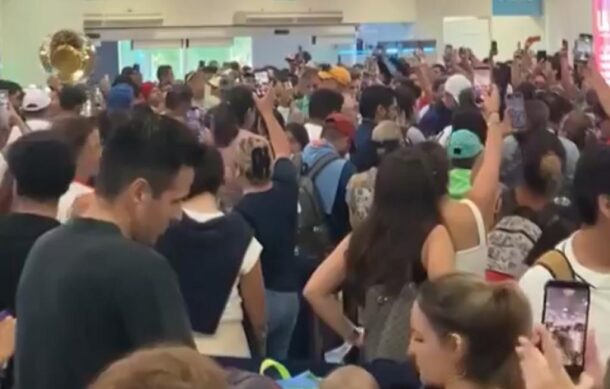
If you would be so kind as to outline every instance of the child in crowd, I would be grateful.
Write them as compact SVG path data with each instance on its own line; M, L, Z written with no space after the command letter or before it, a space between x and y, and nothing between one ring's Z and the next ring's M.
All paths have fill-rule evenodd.
M379 387L372 375L362 368L355 366L349 365L340 368L334 371L323 380L320 385L320 389L379 389Z

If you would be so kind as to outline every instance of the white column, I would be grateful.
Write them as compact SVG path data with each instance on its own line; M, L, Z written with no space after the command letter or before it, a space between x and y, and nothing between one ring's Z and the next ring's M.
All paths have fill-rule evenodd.
M82 32L83 28L83 0L0 0L0 59L2 63L2 73L0 77L16 81L23 85L34 84L43 85L46 79L46 75L40 64L38 56L39 48L45 37L61 29L71 29Z
M547 49L550 54L560 50L562 39L567 39L571 50L579 34L584 33L591 34L593 30L593 0L546 0L544 3L544 13Z

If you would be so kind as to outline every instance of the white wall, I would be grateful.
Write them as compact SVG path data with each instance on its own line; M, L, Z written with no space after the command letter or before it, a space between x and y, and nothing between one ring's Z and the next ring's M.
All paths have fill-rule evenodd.
M497 40L499 54L497 60L504 61L512 59L518 42L524 42L529 36L539 36L544 37L545 33L545 23L544 18L537 18L525 16L504 16L500 17L492 17L491 32L492 40ZM546 46L543 38L543 42L537 46L533 47L534 50L543 50ZM552 1L563 1L561 0L549 0Z
M562 39L567 39L571 48L580 33L592 33L593 29L593 0L546 0L544 8L545 22L545 34L548 50L554 52L560 49Z
M0 26L0 38L2 50L3 76L26 85L31 83L44 84L46 77L38 57L39 49L45 37L63 28L72 29L82 32L82 10L80 6L83 1L69 0L0 0L4 2L0 18L3 19Z

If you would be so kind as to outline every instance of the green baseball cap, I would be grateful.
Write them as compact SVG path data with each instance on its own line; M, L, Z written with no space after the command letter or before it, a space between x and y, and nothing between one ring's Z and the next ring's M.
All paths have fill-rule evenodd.
M447 149L449 158L455 160L470 159L479 155L483 151L483 146L478 136L470 130L462 129L452 132L447 145Z

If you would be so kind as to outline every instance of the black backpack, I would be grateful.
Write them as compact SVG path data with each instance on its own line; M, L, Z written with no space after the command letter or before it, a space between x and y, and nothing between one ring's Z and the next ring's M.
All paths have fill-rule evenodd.
M326 221L326 216L323 209L319 192L316 187L315 180L322 171L333 162L341 158L336 154L329 154L324 156L310 166L303 164L299 181L299 197L298 201L299 207L297 235L297 247L300 256L317 260L321 260L332 247L332 245Z

